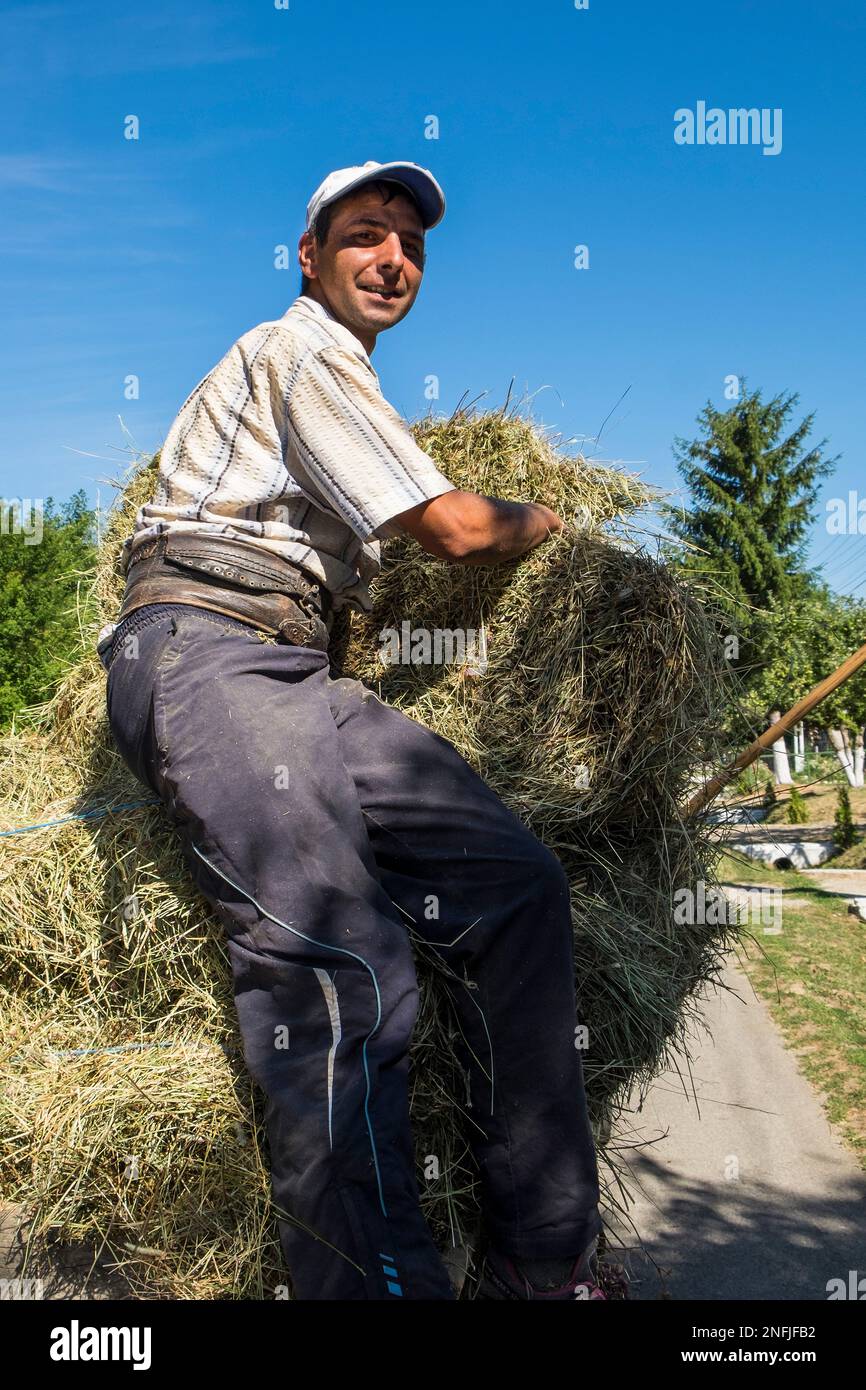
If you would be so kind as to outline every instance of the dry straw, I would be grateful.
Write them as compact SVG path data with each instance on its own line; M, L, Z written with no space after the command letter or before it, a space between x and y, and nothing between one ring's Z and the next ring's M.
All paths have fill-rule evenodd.
M702 821L684 825L679 809L710 756L727 692L715 620L679 578L639 545L641 513L653 497L633 476L570 455L518 411L468 412L414 426L416 438L460 488L549 504L568 522L567 530L517 563L484 569L445 565L403 538L385 542L373 616L355 618L335 645L335 662L450 741L559 856L572 882L577 999L591 1041L583 1061L608 1206L619 1205L622 1181L610 1127L631 1091L638 1096L684 1042L698 987L715 977L735 929L721 925L674 925L674 892L711 880L716 850ZM261 1099L243 1069L221 926L191 886L172 832L159 807L144 807L0 839L0 1142L0 1197L22 1202L40 1228L70 1239L91 1238L114 1257L140 1297L272 1298L285 1281L269 1197ZM112 747L104 714L104 676L87 629L80 658L49 705L3 740L2 830L146 796ZM457 982L406 925L415 943L423 1000L412 1048L411 1111L421 1174L427 1154L438 1156L439 1177L420 1179L424 1208L443 1251L471 1242L477 1227L477 1178L466 1141L471 1126L449 999ZM383 664L381 632L417 629L486 633L486 664ZM95 578L97 626L115 615L123 584L116 571L117 550L154 481L150 462L132 476L111 515Z

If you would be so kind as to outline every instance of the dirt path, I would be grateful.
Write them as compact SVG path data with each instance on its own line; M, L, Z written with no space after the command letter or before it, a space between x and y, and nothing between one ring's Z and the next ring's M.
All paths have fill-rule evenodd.
M658 1142L624 1155L629 1183L638 1193L629 1215L651 1258L636 1250L635 1236L620 1222L618 1253L632 1276L630 1297L644 1299L826 1299L829 1279L848 1279L849 1269L866 1276L866 1175L830 1126L817 1095L800 1071L766 1009L739 968L730 965L723 982L739 996L716 990L706 998L702 1014L713 1036L696 1029L691 1042L694 1097L686 1063L657 1077L642 1112L625 1116L618 1133L622 1143Z

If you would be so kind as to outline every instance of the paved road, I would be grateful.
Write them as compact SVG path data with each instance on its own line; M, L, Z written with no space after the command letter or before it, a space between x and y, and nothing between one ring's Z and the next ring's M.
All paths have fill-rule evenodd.
M91 1245L62 1246L46 1238L32 1239L29 1223L23 1221L21 1208L16 1204L0 1201L0 1281L39 1280L42 1288L32 1283L28 1291L18 1290L18 1297L64 1300L125 1300L132 1296L124 1280L113 1272L105 1260L97 1259ZM14 1297L14 1288L7 1285L4 1297ZM24 1260L29 1248L29 1259ZM0 1282L0 1293L5 1287ZM27 1274L22 1274L26 1264Z
M624 1155L629 1185L640 1189L629 1214L647 1253L620 1222L620 1254L631 1276L630 1297L642 1299L827 1299L827 1281L856 1269L866 1277L866 1175L830 1127L815 1091L802 1075L765 1008L738 967L730 965L723 982L740 997L718 990L707 996L701 1012L713 1036L698 1028L692 1033L692 1081L686 1062L656 1078L642 1111L626 1115L618 1130L621 1143L658 1141Z
M805 876L814 880L814 885L823 891L852 898L866 896L866 869L850 869L816 868L801 871Z
M792 824L787 822L769 823L740 823L732 822L720 826L719 838L723 840L734 840L752 842L767 842L812 841L833 840L836 834L835 825L831 823L804 823ZM855 822L855 828L858 833L866 832L866 822Z

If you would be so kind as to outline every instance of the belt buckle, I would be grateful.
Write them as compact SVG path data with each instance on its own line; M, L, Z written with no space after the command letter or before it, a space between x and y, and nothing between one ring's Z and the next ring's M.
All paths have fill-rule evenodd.
M316 634L312 620L303 622L293 619L284 619L279 624L278 630L285 640L292 644L304 646L309 644L310 640Z
M152 540L143 542L132 551L126 567L127 573L139 563L144 560L163 553L165 548L165 537L161 536Z

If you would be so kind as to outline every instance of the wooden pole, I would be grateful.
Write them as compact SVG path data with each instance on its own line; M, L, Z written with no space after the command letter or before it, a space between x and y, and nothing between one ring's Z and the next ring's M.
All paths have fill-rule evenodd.
M855 672L866 664L866 644L850 656L830 675L822 681L738 755L734 762L717 774L689 800L684 812L685 817L693 816L703 809L740 771L749 766L769 747L803 718L821 701L834 691Z

